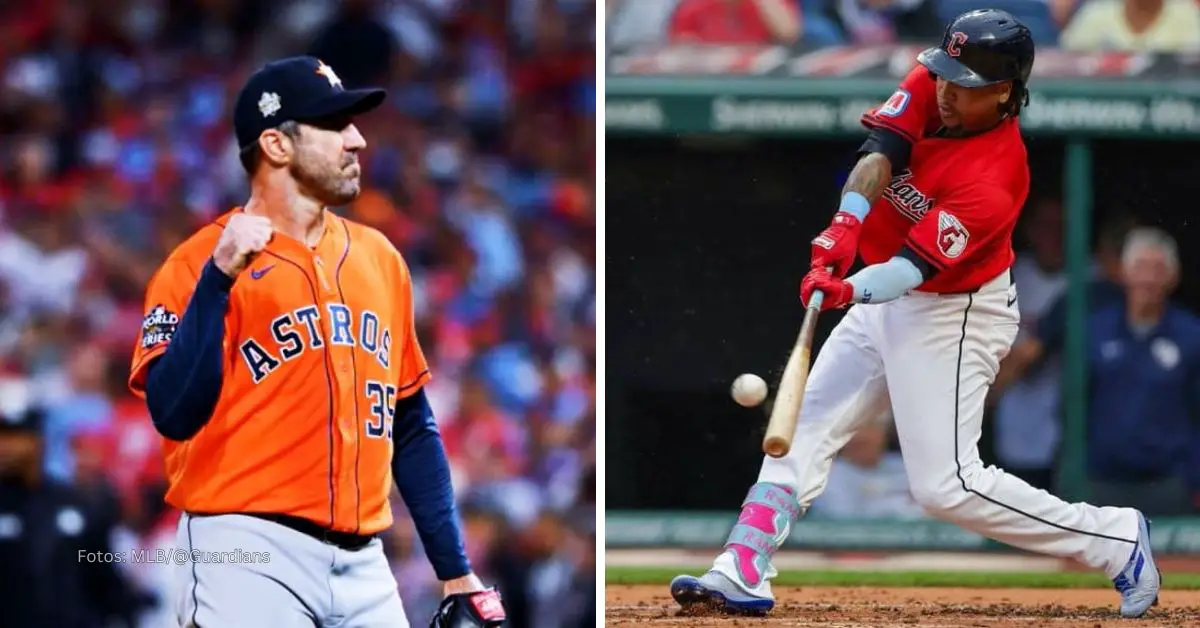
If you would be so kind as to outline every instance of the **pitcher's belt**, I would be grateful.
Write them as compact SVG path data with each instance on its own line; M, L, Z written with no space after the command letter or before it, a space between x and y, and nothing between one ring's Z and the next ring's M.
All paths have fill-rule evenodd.
M189 513L192 516L214 516L218 514L237 514L257 518L278 524L311 537L323 543L329 544L351 552L361 549L370 543L378 535L362 535L328 529L310 520L295 516L277 513L246 512L232 513Z

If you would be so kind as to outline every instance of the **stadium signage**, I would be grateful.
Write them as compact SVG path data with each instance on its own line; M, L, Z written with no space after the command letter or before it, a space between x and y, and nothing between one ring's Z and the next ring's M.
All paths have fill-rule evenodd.
M640 48L612 53L607 59L607 73L618 76L754 76L784 78L815 77L871 78L896 80L914 67L916 54L926 46L912 45L841 46L805 50L774 46L704 46L682 45ZM1200 74L1200 54L1159 54L1110 51L1085 53L1039 48L1031 81L1071 79L1121 81L1130 79L1157 80L1196 79Z
M890 93L887 85L880 85L875 98L865 97L856 85L847 85L847 93L839 96L836 88L806 94L794 84L776 96L760 85L751 94L739 93L737 87L726 85L725 94L699 86L691 93L676 88L656 90L653 84L644 84L636 93L610 86L606 99L605 125L608 132L684 134L727 133L778 135L838 135L861 134L860 117L869 108L877 104ZM1032 94L1030 106L1022 117L1022 129L1034 134L1084 134L1162 138L1194 139L1200 137L1200 97L1168 93L1091 95L1078 88L1064 94L1049 88Z
M829 48L812 51L795 51L778 47L675 47L613 54L609 59L606 86L606 129L615 133L817 135L861 134L860 115L892 93L897 79L911 69L918 46L881 46L858 49ZM1040 51L1034 73L1032 102L1022 119L1023 129L1034 134L1065 134L1192 139L1200 138L1200 55L1164 55L1117 53L1082 54L1051 50Z

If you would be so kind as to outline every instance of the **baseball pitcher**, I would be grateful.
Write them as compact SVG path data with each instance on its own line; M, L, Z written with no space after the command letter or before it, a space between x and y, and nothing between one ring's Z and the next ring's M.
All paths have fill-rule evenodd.
M248 201L203 227L172 252L148 284L143 324L128 384L147 404L155 426L164 438L169 503L182 511L173 561L180 577L175 603L181 625L209 627L405 627L408 622L378 535L393 523L388 496L393 480L411 511L419 536L446 594L434 626L499 626L505 615L497 591L485 588L472 572L465 553L444 448L423 388L431 376L415 333L411 276L402 256L381 233L326 211L355 199L361 189L358 155L367 145L352 119L378 106L386 98L383 89L345 89L333 68L312 57L295 57L269 63L251 76L235 102L233 127L252 186Z
M831 225L812 241L811 271L802 279L801 298L807 305L816 290L824 294L822 310L851 306L826 341L812 368L791 451L781 459L766 457L722 552L703 577L679 576L671 584L672 595L684 607L700 603L738 612L767 612L773 607L771 556L785 540L793 524L824 489L834 456L864 423L891 405L913 496L929 514L1022 549L1077 560L1110 576L1120 594L1120 614L1140 617L1156 602L1161 578L1150 550L1148 522L1138 510L1068 503L994 467L983 467L978 450L986 392L1017 334L1019 318L1009 267L1013 264L1012 232L1029 190L1030 176L1019 121L1034 60L1034 44L1029 30L1005 11L987 9L963 13L949 24L940 45L919 53L918 64L886 101L863 118L869 132ZM846 279L857 253L867 267Z

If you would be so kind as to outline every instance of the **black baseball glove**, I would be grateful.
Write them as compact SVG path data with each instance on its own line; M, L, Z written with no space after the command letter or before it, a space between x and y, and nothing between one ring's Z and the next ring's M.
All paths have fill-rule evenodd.
M453 594L444 598L431 622L430 628L479 628L503 626L506 619L506 613L499 592L492 587L484 590L468 593Z

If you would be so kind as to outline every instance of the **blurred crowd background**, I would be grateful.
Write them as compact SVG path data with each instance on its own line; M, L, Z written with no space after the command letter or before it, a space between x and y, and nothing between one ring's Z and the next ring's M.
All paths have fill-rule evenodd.
M84 491L116 520L114 551L173 546L177 514L164 507L159 441L143 405L127 392L126 381L147 279L172 248L207 220L245 200L248 189L238 161L229 115L232 98L247 75L270 58L308 52L330 64L348 87L371 83L391 89L386 105L359 122L366 140L363 196L338 212L384 231L406 257L414 276L419 336L435 377L427 389L448 448L476 572L502 589L512 626L594 626L595 556L595 0L41 0L0 3L0 385L30 390L47 414L41 431L46 475ZM442 592L399 498L393 494L397 525L385 541L409 616L417 624L427 622ZM170 626L170 565L126 565L129 585L147 594L138 627Z
M1200 52L1200 3L1195 0L1000 0L982 4L975 0L607 0L605 7L610 26L606 40L615 45L649 42L825 46L923 42L940 38L947 22L955 15L982 6L1007 10L1031 28L1037 43L1075 51L1100 51L1104 50Z

